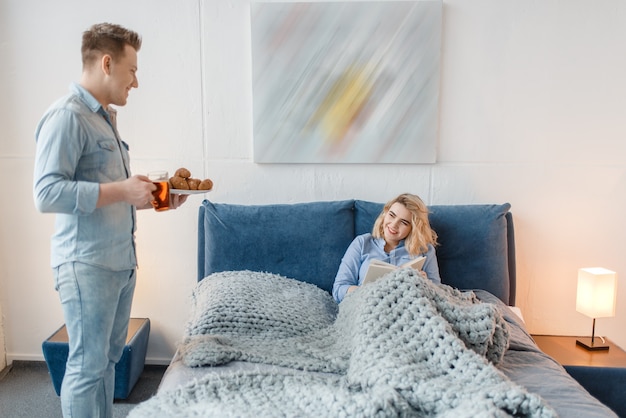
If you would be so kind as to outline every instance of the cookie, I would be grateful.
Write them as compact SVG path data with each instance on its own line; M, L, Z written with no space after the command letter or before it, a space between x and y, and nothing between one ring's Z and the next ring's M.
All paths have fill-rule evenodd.
M188 184L190 190L197 190L199 185L201 182L201 180L199 179L193 178L189 178L186 180Z
M191 177L191 174L189 170L183 167L182 167L177 170L176 171L174 175L176 177L182 177L183 179L187 179Z
M172 188L176 189L189 190L189 186L186 179L182 177L178 176L174 176L169 179L170 185L171 183Z
M211 190L213 186L213 184L212 180L208 179L203 179L198 186L198 190Z

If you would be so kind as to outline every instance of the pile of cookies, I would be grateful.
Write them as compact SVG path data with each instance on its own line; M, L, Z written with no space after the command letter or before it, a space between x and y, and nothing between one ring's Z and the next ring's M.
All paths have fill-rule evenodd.
M174 176L169 179L170 188L174 189L189 190L211 190L213 186L212 180L208 179L201 180L196 178L192 178L191 174L189 170L181 167L175 172Z

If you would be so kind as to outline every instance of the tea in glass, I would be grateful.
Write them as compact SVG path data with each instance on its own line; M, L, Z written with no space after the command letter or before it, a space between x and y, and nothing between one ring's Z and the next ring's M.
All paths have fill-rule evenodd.
M148 173L148 178L154 183L157 188L156 190L152 192L154 198L153 205L156 211L164 211L169 209L170 205L170 195L168 177L168 171L155 171Z

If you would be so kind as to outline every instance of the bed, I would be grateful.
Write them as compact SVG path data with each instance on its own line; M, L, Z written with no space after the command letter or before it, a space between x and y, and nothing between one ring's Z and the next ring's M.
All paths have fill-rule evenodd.
M523 319L514 311L516 284L513 216L509 204L479 205L430 205L430 224L440 237L437 255L443 286L436 286L407 269L397 271L348 295L338 306L330 295L336 271L348 245L356 235L370 231L383 203L353 200L264 205L233 205L205 200L198 210L198 283L190 298L189 317L179 348L164 376L157 394L132 410L129 417L266 416L509 416L616 417L614 413L584 390L558 363L539 350L524 326Z

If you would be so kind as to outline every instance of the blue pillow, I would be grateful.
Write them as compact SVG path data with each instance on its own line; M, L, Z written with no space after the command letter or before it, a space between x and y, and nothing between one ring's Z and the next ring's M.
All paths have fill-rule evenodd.
M343 255L354 237L353 201L315 202L291 204L259 205L240 205L213 203L205 199L200 209L199 236L198 281L215 272L239 270L270 272L314 284L331 293L335 276Z
M498 205L445 205L429 207L431 227L438 233L440 245L436 248L442 282L460 289L485 289L508 304L510 300L510 291L508 228L506 216L510 208L509 203Z
M356 200L354 203L355 209L355 213L354 217L355 221L355 235L361 235L365 233L371 233L375 221L382 211L385 204L360 200Z

